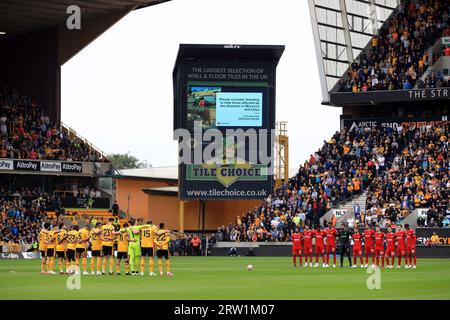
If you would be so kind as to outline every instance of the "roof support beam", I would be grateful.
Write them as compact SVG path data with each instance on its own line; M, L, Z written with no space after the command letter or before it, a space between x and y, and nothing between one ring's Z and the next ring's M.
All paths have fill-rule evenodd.
M318 66L319 77L321 85L322 96L323 102L329 102L330 100L329 92L326 80L326 75L323 57L321 53L322 53L321 44L320 40L319 27L315 6L315 0L308 0L312 31L315 48L316 58Z
M370 12L370 16L372 24L373 34L378 34L378 20L377 16L375 0L370 0L370 6L369 4Z
M345 2L345 0L339 0L339 4L340 6L342 23L344 30L344 37L346 45L347 57L347 58L351 63L354 60L352 48L352 43L350 33L349 25L347 15L347 10Z
M379 7L382 8L389 10L391 10L395 9L395 8L384 5L377 3L379 4L375 4ZM370 4L370 1L368 0L353 0L355 1L367 4ZM398 2L400 1L398 0L397 0Z

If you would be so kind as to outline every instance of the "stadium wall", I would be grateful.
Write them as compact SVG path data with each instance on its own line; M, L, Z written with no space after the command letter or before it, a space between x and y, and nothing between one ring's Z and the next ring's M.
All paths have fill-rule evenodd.
M184 201L184 219L180 222L180 207L182 203L179 199L176 191L171 192L157 191L152 192L148 189L172 187L176 187L178 183L176 179L158 178L116 177L115 181L116 189L116 198L121 211L128 212L128 203L127 196L131 196L129 203L129 216L141 217L146 220L150 219L155 223L165 222L167 228L174 230L179 230L182 222L184 231L193 232L204 230L207 232L216 231L219 226L226 225L235 220L237 216L247 212L256 206L261 204L261 200L233 200L229 201L213 200L204 201L204 210L205 214L203 219L202 212L199 201Z
M133 216L141 216L145 218L149 218L148 209L148 197L143 191L143 189L156 188L172 186L176 186L177 184L176 180L162 179L134 178L127 177L125 178L115 178L116 190L116 199L121 210L127 213L128 205L127 195L131 196L129 203L129 214Z
M210 200L204 201L204 218L202 211L202 204L198 201L184 201L184 211L183 226L181 226L180 215L180 208L183 204L179 199L177 192L170 195L155 194L148 193L148 214L154 223L164 222L169 229L174 230L178 230L182 227L185 232L195 232L203 230L207 232L216 232L217 228L223 225L228 225L230 222L235 221L237 216L247 212L252 209L255 205L259 205L261 201L255 200L231 200L227 201L215 200Z

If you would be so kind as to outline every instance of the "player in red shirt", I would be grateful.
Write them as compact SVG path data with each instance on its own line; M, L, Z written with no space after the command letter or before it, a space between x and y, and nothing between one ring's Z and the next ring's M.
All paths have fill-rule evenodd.
M397 248L398 264L396 268L401 268L401 260L403 255L405 258L405 262L407 265L406 249L405 242L405 238L406 236L405 231L402 230L402 226L400 224L397 228L396 236Z
M336 236L337 232L335 228L332 228L332 224L328 222L328 227L325 231L327 235L326 238L326 267L329 267L329 257L330 253L333 253L333 267L337 266L336 265Z
M367 223L365 226L364 235L364 241L365 247L364 249L366 257L366 262L364 267L368 266L369 255L373 256L372 257L372 266L374 266L374 239L373 237L375 232L374 230L369 228Z
M315 262L316 262L314 267L318 267L318 262L319 254L322 258L322 267L325 267L325 257L324 252L325 254L324 245L324 239L327 235L327 233L321 228L323 227L318 226L317 229L314 234L315 240Z
M303 233L304 246L305 262L304 266L307 267L308 263L308 256L309 258L311 268L312 266L312 259L313 261L312 254L312 238L315 232L312 230L310 230L308 225L306 225L304 230Z
M386 262L387 268L393 268L395 259L395 248L396 234L393 232L391 227L388 227L388 231L386 234L386 253L385 251ZM391 257L391 265L389 262L389 257Z
M296 267L296 258L298 255L299 259L299 266L302 266L302 234L299 230L299 228L295 228L295 232L292 234L291 238L293 245L292 249L293 261L294 267Z
M406 233L407 247L406 258L408 259L409 257L409 265L407 261L406 269L407 268L411 268L415 269L416 267L416 237L414 229L410 228L409 224L405 224Z
M385 235L384 233L380 231L380 227L376 226L376 232L374 233L375 245L375 246L376 266L379 267L380 258L381 256L382 262L382 267L384 267L385 260L384 257L384 241Z
M352 268L356 268L357 266L357 257L361 258L360 259L360 267L362 268L364 267L363 263L362 248L362 241L363 235L360 233L358 228L354 228L354 232L352 235L353 243L354 241L353 248L353 264Z

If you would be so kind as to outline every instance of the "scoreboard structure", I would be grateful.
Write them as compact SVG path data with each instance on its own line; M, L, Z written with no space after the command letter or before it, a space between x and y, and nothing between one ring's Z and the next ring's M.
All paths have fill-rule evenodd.
M174 103L174 137L179 143L179 196L181 200L246 199L262 199L272 191L273 183L273 156L275 121L275 110L276 68L285 46L235 45L205 45L181 44L179 50L173 73Z

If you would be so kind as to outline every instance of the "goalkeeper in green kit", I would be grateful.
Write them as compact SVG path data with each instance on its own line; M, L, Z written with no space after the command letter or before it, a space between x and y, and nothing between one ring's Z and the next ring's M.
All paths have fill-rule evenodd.
M120 232L127 232L129 236L128 253L130 270L132 275L137 275L140 264L141 251L140 244L140 229L144 227L148 227L150 225L140 225L136 226L136 219L132 218L129 222L131 226L126 228L120 229Z

